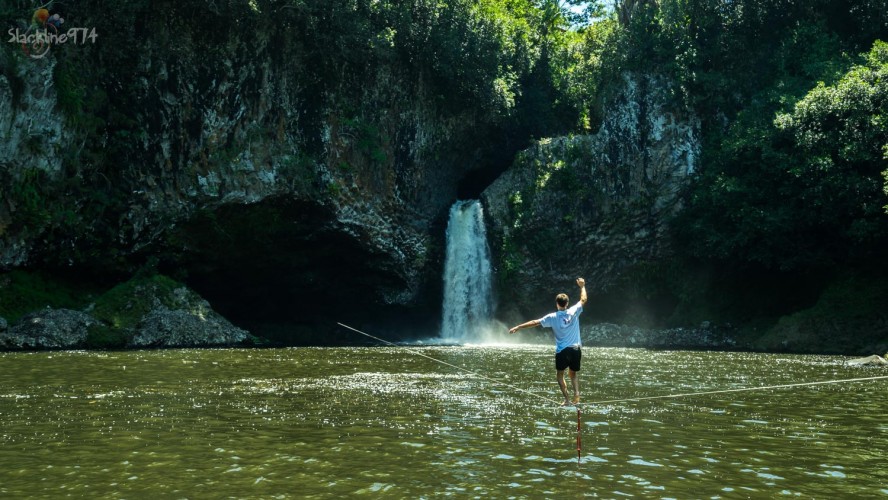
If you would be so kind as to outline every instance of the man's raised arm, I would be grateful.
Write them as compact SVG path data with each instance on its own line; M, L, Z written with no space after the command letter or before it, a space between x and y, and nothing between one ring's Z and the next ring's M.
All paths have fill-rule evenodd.
M577 279L577 284L580 288L580 300L582 303L584 307L587 301L587 293L585 287L585 281L582 277Z

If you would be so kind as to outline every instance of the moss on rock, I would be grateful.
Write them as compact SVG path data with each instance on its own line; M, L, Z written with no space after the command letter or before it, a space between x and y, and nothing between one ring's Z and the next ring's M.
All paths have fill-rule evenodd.
M4 299L1 314L20 318L14 326L0 329L0 348L15 349L117 349L131 347L211 346L240 344L261 345L263 341L240 329L212 310L208 302L183 284L163 275L139 275L108 290L86 308L84 303L93 297L87 294L77 295L77 290L71 287L58 286L55 280L21 272L14 272L3 276L3 286L0 298Z
M0 275L0 315L13 324L26 314L48 307L55 308L82 309L94 298L93 289L84 289L43 273L16 270Z
M120 330L101 323L97 323L89 326L85 342L85 347L92 349L120 349L126 347L129 340L129 337L126 331Z
M116 348L128 346L155 347L220 345L238 344L251 338L247 332L234 326L211 309L209 303L183 284L163 275L138 276L109 290L97 300L91 312L102 323L90 329L87 341L89 347L102 348Z
M171 308L191 307L191 303L201 299L183 285L161 274L148 277L137 277L116 286L98 298L91 312L93 316L114 329L128 329L135 328L142 319L153 309L161 304Z

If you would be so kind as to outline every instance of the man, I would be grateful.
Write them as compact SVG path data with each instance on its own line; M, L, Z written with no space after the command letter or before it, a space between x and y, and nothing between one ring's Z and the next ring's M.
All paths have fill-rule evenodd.
M563 293L556 295L556 303L557 311L549 314L538 320L532 320L511 328L508 333L513 334L521 329L541 326L552 329L556 340L556 353L555 357L556 371L556 378L564 399L562 406L567 406L571 404L564 378L564 372L568 367L574 395L572 401L574 405L579 402L580 396L577 373L580 369L581 355L581 345L579 317L587 300L584 278L579 278L575 281L580 288L580 301L568 309L569 297Z

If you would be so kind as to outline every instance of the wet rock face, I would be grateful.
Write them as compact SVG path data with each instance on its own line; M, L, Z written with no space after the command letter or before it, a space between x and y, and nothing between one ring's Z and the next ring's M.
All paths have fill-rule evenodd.
M483 195L500 282L501 314L512 315L538 314L550 306L555 294L562 291L576 293L573 281L578 276L584 276L590 293L606 292L627 270L641 263L655 261L669 255L670 249L666 221L680 209L680 192L696 167L700 150L699 125L693 115L672 110L667 97L668 83L656 77L626 75L623 89L606 108L608 112L598 134L544 140L519 154L513 166L484 191Z
M26 69L15 63L17 56L7 46L4 51L0 51L0 130L4 131L0 137L0 194L0 268L22 265L28 261L32 245L27 239L30 234L20 230L17 234L5 235L7 227L13 224L16 217L28 219L35 207L27 205L37 200L29 199L28 192L19 191L17 196L10 196L7 190L18 182L25 181L38 182L42 179L57 179L61 177L63 169L61 152L70 145L73 136L64 124L64 117L56 111L57 94L52 82L55 61L51 59L36 62Z

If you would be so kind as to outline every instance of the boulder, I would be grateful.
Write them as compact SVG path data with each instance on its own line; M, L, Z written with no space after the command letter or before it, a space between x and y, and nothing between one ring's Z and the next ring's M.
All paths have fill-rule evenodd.
M5 331L0 327L0 346L10 349L70 349L84 347L90 326L98 323L93 317L83 312L67 309L47 309L25 315L17 324Z
M242 343L249 338L248 332L235 326L209 308L209 303L203 302L202 307L195 311L173 310L162 305L150 311L137 326L136 332L130 344L136 347L184 347L230 345Z
M888 360L880 356L876 355L873 355L865 357L850 360L845 363L852 366L888 366Z
M98 299L93 309L94 316L102 321L102 327L95 330L93 347L186 347L231 345L240 343L250 338L248 332L234 326L211 308L208 302L183 284L162 275L156 275L149 277L136 277L113 288Z

